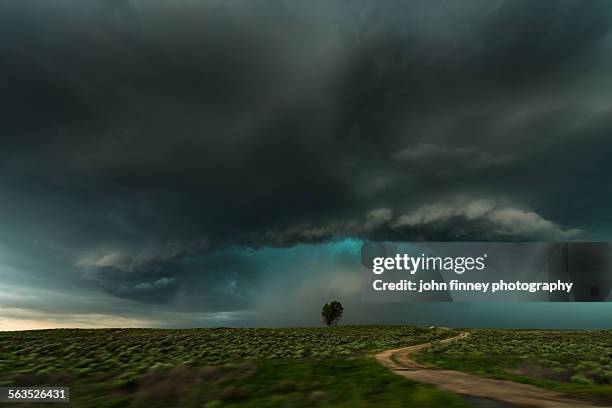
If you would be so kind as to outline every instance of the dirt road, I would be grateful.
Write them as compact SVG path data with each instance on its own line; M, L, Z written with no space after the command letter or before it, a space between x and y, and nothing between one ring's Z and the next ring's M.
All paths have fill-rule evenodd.
M408 347L384 351L376 356L377 360L397 374L412 380L431 384L448 391L463 395L500 401L520 407L553 408L604 407L593 403L577 400L552 391L543 389L530 385L501 380L489 379L453 370L428 368L420 365L411 359L411 355L431 345L427 343ZM470 335L468 332L463 332L457 336L441 341L443 343L460 340Z

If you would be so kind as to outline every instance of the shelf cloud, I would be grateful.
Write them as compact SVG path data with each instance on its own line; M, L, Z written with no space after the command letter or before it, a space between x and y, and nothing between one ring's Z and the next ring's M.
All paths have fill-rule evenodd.
M154 316L172 312L176 321L224 325L223 316L232 316L228 324L267 323L255 316L272 307L259 297L278 272L284 254L297 253L306 265L321 257L321 268L351 288L350 261L338 260L331 248L349 242L397 240L535 240L606 239L611 223L609 215L612 103L610 71L612 67L612 4L606 1L468 1L459 5L451 1L260 1L169 2L160 0L88 0L76 2L32 0L0 3L1 94L0 201L0 277L10 291L23 294L19 299L0 297L0 307L33 309L40 313L87 313L160 323ZM300 293L316 293L322 279L298 279ZM280 311L295 303L290 289L276 301ZM28 295L44 289L41 302Z

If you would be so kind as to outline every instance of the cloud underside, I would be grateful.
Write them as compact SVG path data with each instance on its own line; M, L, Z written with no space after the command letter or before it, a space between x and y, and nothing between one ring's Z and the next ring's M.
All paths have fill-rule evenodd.
M336 238L359 237L366 239L393 239L399 241L449 240L526 241L559 241L579 238L582 230L574 228L568 230L532 211L526 210L503 201L471 198L460 196L450 200L424 205L410 212L394 216L393 211L386 208L375 209L367 213L364 220L330 224L318 227L303 226L290 228L282 232L274 232L268 231L267 235L273 243L284 245L302 242L318 242Z
M273 0L254 3L229 0L176 4L164 1L88 0L71 5L36 1L0 3L0 48L7 61L1 67L4 120L0 121L0 272L6 285L21 289L35 284L68 294L68 290L149 305L163 305L177 312L216 313L256 309L262 289L273 276L266 257L250 257L251 251L314 249L345 240L544 240L601 239L611 227L608 214L612 116L612 17L612 4L604 1L476 1L467 3L415 1L292 2ZM28 308L12 298L0 306Z

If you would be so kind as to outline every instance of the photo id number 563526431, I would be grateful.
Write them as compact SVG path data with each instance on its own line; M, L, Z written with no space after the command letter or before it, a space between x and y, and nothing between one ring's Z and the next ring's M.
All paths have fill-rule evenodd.
M0 402L69 402L69 387L0 387Z

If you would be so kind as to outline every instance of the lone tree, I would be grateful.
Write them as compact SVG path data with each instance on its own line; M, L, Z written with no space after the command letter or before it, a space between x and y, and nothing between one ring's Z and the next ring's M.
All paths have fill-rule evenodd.
M327 303L323 306L321 311L322 319L328 327L329 326L336 325L339 321L342 315L343 311L343 307L341 303L337 301L331 301L333 302Z

